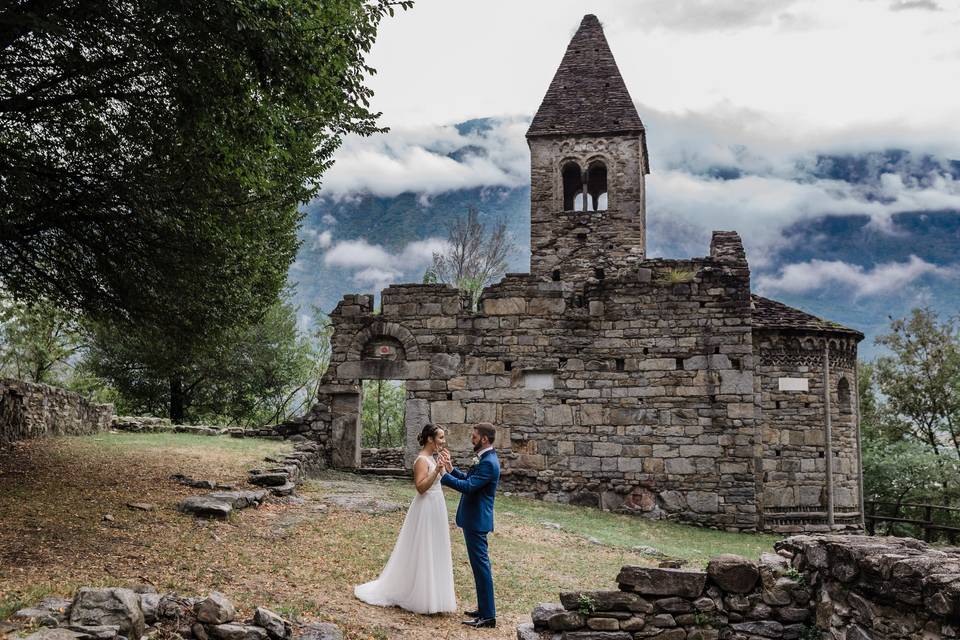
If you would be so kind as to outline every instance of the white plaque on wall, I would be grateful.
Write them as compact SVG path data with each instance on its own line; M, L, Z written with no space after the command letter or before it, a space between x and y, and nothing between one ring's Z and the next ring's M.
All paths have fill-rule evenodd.
M553 372L549 371L526 371L523 373L524 385L526 389L538 390L553 389L555 385Z
M799 378L781 377L779 380L779 391L809 391L809 382L808 378Z

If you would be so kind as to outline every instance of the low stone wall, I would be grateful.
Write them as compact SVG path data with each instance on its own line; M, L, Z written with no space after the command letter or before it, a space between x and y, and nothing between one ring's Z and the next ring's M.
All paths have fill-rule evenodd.
M619 590L560 593L561 604L540 604L532 613L533 622L517 627L519 640L755 640L771 639L798 640L938 639L960 637L960 549L934 549L914 539L835 536L795 536L775 544L777 552L763 554L758 563L735 555L718 556L709 562L706 571L625 566L617 577Z
M111 428L119 431L134 432L138 433L145 432L153 433L157 432L188 433L196 435L228 435L239 438L250 437L255 437L271 439L283 439L284 435L278 431L277 426L268 426L257 428L245 429L237 427L228 427L209 425L199 425L173 424L169 419L149 416L115 416L112 421Z
M172 424L169 419L149 416L114 416L111 423L111 428L118 431L141 433L172 432L181 433L189 433L201 435L220 435L226 431L222 428L204 425L192 425Z
M361 451L361 467L366 468L385 468L400 469L404 468L404 449L400 447L394 448L363 448Z
M33 606L16 611L8 624L0 620L0 637L11 631L20 631L25 640L133 640L161 638L175 638L197 640L343 640L343 633L335 624L322 622L305 624L287 619L265 608L257 607L251 619L242 620L234 604L222 593L212 592L205 598L183 596L176 593L159 593L150 585L140 584L130 588L80 587L72 599L48 596Z
M24 439L48 436L92 434L109 428L114 406L108 404L98 404L90 402L78 394L44 384L30 383L12 379L0 379L0 445Z

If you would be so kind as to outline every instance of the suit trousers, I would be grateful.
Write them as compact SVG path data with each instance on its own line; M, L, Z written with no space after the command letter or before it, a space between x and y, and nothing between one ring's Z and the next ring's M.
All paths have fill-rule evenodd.
M488 552L487 532L471 531L464 528L463 532L470 562L475 581L475 585L477 596L477 608L480 618L496 618L492 572Z

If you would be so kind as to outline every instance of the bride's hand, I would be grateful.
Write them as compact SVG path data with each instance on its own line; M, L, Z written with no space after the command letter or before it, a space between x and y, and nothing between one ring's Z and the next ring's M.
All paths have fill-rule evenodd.
M452 472L453 467L449 453L447 450L443 450L441 454L440 460L446 472Z

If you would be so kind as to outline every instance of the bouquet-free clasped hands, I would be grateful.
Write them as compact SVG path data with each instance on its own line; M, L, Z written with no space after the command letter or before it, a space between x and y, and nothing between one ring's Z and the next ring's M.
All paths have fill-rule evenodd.
M441 449L437 451L437 458L438 462L444 470L446 472L451 472L453 468L452 461L448 449Z

